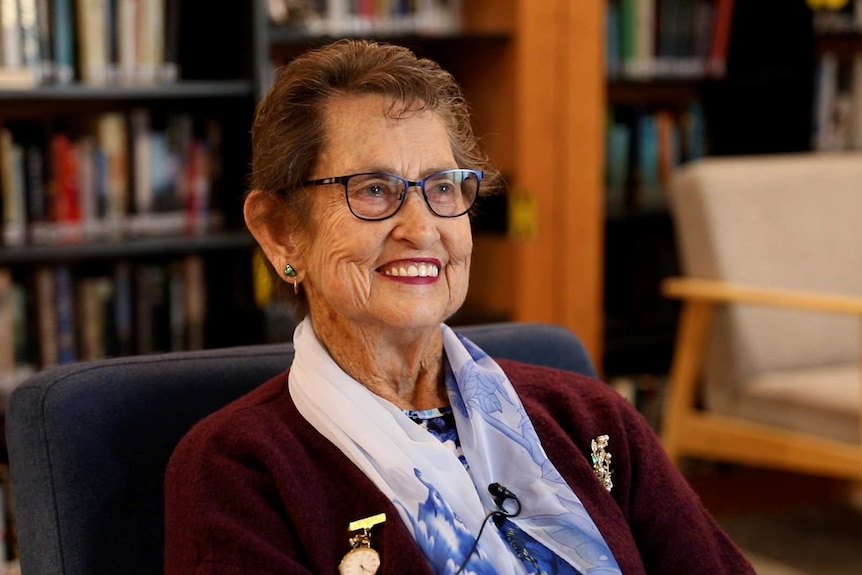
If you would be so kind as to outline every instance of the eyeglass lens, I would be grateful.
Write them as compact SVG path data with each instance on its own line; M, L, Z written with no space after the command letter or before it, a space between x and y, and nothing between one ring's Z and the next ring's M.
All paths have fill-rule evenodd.
M350 177L346 183L347 198L350 209L357 216L370 219L382 219L395 213L401 205L405 193L406 181L394 175L381 173L361 174ZM423 188L429 208L438 216L447 217L460 216L470 209L478 193L479 181L475 173L465 170L452 170L430 175L424 181Z

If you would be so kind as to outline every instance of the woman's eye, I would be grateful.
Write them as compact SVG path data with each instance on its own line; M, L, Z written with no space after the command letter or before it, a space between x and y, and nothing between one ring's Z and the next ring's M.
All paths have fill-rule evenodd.
M386 196L390 193L389 187L382 183L369 183L364 185L358 190L357 194L369 198L378 198Z
M452 182L446 181L435 183L432 189L432 194L439 196L452 195L456 190L456 186Z

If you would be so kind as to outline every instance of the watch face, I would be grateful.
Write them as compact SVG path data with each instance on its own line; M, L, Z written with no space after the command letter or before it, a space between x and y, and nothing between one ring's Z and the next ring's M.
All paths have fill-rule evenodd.
M339 566L339 573L342 575L374 575L377 571L380 564L380 559L377 551L369 547L358 547L349 551L343 558Z

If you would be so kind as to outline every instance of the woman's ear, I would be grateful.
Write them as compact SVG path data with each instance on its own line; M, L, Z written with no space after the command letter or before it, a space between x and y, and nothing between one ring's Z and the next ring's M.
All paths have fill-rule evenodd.
M289 263L297 271L305 269L301 262L302 252L299 243L300 232L285 221L286 211L279 199L259 190L252 190L246 198L243 207L245 223L280 278L287 280L282 272Z

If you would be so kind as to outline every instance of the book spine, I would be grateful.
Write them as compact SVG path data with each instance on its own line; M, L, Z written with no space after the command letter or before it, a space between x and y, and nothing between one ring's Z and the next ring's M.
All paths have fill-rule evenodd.
M81 75L83 82L94 85L102 85L107 83L108 76L107 42L108 28L106 24L105 4L104 0L77 0L78 46L79 50Z
M15 377L16 359L15 355L16 343L15 339L13 283L11 271L6 268L0 268L0 391L7 395L15 385Z
M132 275L131 265L127 262L120 262L114 268L114 307L113 311L114 325L114 331L112 340L115 344L114 354L118 356L130 355L134 349L134 335L133 331L134 315Z
M187 349L194 350L204 349L205 341L205 328L207 303L206 298L207 290L206 285L204 261L201 255L194 254L186 257L183 261L183 272L185 287L185 303L187 343Z
M118 80L122 83L135 83L137 68L137 19L138 9L137 4L138 0L117 0L116 19L115 29L118 36L117 40L118 60Z
M66 265L60 265L55 268L56 293L56 320L57 332L56 337L57 343L58 363L63 364L77 361L77 356L75 309L75 293L71 270Z
M2 39L2 46L3 62L0 62L0 68L19 68L23 66L24 61L22 49L20 17L17 0L0 0L0 39Z
M37 0L37 26L41 71L40 76L43 82L53 82L55 79L55 70L52 39L52 28L50 6L50 0Z
M39 345L39 364L43 369L57 364L59 356L57 336L57 317L56 296L55 275L53 269L46 267L38 269L35 273L35 282L37 330Z
M715 12L714 29L712 36L712 42L709 54L709 72L714 76L720 77L724 75L726 71L726 64L731 36L733 15L734 13L734 0L716 0Z
M55 69L55 80L61 84L71 83L75 77L75 36L74 15L72 0L53 0L52 7L53 50Z
M26 235L26 219L24 163L23 149L13 139L12 132L7 128L0 128L0 189L2 191L3 231L3 243L9 245L21 244L24 240Z
M43 70L40 49L40 43L36 0L18 0L20 25L20 34L22 65L31 71L35 83L41 83Z

